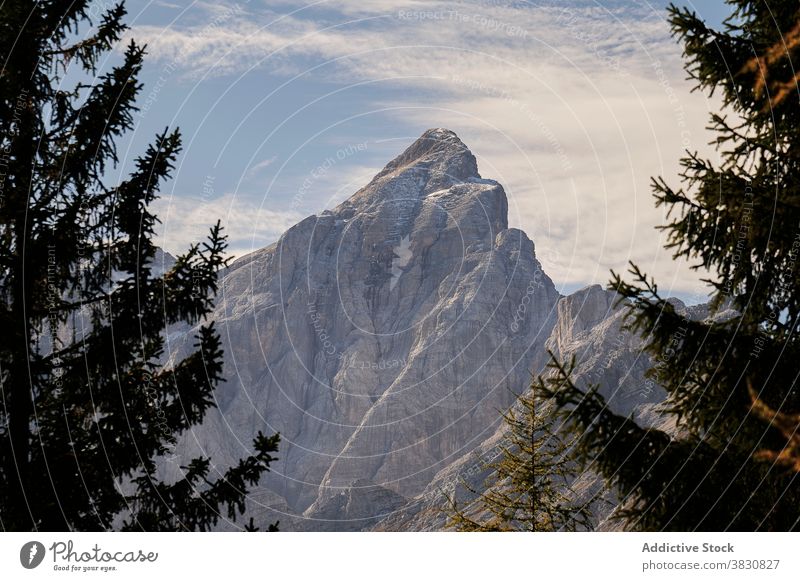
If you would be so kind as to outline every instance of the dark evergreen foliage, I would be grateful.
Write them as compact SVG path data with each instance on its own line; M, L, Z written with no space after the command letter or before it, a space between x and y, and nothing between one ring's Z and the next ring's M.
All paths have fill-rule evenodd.
M646 340L647 350L657 364L649 374L669 392L663 412L678 419L678 437L644 427L610 412L594 387L583 393L569 379L570 366L554 362L552 375L545 381L547 395L558 404L567 423L579 433L583 460L601 472L625 502L618 514L632 530L792 530L800 527L800 484L796 475L800 397L797 385L800 355L800 271L797 266L800 249L800 115L797 66L800 62L800 10L796 1L729 1L733 12L721 31L709 29L692 11L671 6L668 13L673 32L683 43L687 70L699 89L722 97L725 112L712 115L710 128L722 159L718 165L689 152L682 161L682 187L676 188L660 177L652 182L657 205L669 209L669 222L662 227L675 258L687 258L705 273L712 288L712 315L704 321L687 319L659 294L656 283L632 264L632 283L615 274L610 285L627 305L629 326Z
M212 228L207 241L191 247L164 276L153 274L156 249L152 241L157 218L149 209L163 181L169 177L180 148L179 131L165 130L144 153L127 179L109 185L105 171L117 165L116 141L132 128L144 48L130 41L118 66L96 76L98 62L121 40L125 10L122 2L97 15L85 0L26 2L14 0L0 3L0 239L0 399L0 527L5 530L102 530L119 527L132 530L208 530L222 515L232 519L243 511L247 491L267 471L278 443L278 436L256 435L252 454L221 474L214 474L206 457L190 461L177 481L163 482L157 474L158 460L170 455L178 436L200 422L213 403L213 389L222 379L223 353L215 326L207 321L217 289L217 273L225 264L225 237L219 224ZM194 351L167 369L163 367L165 327L175 323L199 324ZM67 70L82 70L85 80L68 89L63 83Z
M493 461L480 463L491 472L482 485L483 492L478 492L465 483L465 487L474 497L461 506L451 497L447 526L456 530L470 532L526 531L539 532L589 530L593 529L592 510L593 501L583 502L571 488L576 476L576 467L571 444L564 441L557 432L550 404L538 400L535 388L541 383L532 385L529 391L519 396L515 404L509 411L502 414L506 430Z

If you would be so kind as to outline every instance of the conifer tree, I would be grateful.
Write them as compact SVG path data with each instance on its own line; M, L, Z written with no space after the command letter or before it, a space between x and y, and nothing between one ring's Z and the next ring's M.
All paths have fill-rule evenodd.
M465 485L475 497L466 505L458 506L454 497L449 499L451 507L447 525L455 530L476 532L505 531L561 531L588 530L592 528L590 505L579 501L570 488L575 477L575 464L571 457L570 448L554 430L553 417L536 397L533 386L529 391L519 396L514 406L508 411L502 414L506 429L494 460L484 465L490 471L480 493Z
M138 159L128 178L109 181L106 172L118 164L115 142L131 129L145 49L131 40L116 67L99 74L97 65L118 42L126 28L122 2L98 13L88 0L26 2L11 0L0 4L0 294L0 525L3 530L208 530L223 515L234 518L243 511L247 490L268 470L279 436L256 435L251 454L220 474L213 474L208 457L186 461L179 479L164 483L158 476L158 465L172 458L177 437L201 421L213 402L213 389L222 379L223 356L219 335L206 319L212 308L219 269L225 265L225 237L219 224L212 228L207 241L190 247L163 276L155 273L154 229L158 220L149 209L162 183L169 177L180 148L179 131L164 130ZM166 370L164 366L164 329L175 323L199 325L194 350Z
M712 292L709 317L699 321L679 312L659 292L656 283L632 263L629 282L615 273L609 286L627 306L629 328L641 335L655 364L649 377L667 389L668 397L661 412L677 419L677 434L668 434L611 413L594 386L583 392L570 380L571 365L553 361L551 375L543 382L545 394L557 403L568 425L578 432L581 458L604 475L623 501L616 515L632 530L796 530L800 525L800 492L797 474L800 337L800 292L798 262L800 245L800 101L797 83L800 60L800 15L796 1L728 0L733 12L720 31L711 29L691 11L670 6L669 22L683 46L687 70L699 89L721 97L724 111L712 114L710 128L722 161L716 164L688 151L682 162L681 187L671 186L661 177L652 182L657 205L669 210L664 230L675 258L689 259L700 272L706 273Z

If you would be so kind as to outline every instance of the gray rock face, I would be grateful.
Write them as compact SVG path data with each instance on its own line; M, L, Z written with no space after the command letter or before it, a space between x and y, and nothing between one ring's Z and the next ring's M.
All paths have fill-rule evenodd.
M614 292L604 290L598 284L578 291L560 300L558 306L558 321L545 345L563 362L575 355L577 365L573 376L581 387L597 383L611 410L621 415L638 414L650 409L654 404L663 401L666 394L656 383L644 379L644 374L652 365L651 359L644 352L641 338L622 328L626 308L617 305L618 297Z
M181 443L184 454L206 453L222 465L244 455L255 431L281 431L280 459L262 484L269 489L257 497L282 499L285 522L322 515L327 522L343 521L342 528L354 529L353 521L374 522L369 499L381 498L374 507L395 507L422 492L438 472L489 438L499 425L499 411L513 403L513 390L518 390L543 363L544 345L554 326L559 295L536 259L533 242L521 231L507 227L507 199L501 184L480 177L474 157L454 133L443 129L429 130L352 197L333 210L307 218L288 230L275 244L236 261L224 277L215 317L225 343L227 381L217 391L219 409Z
M574 355L577 364L571 377L577 386L584 389L596 383L611 410L622 415L631 415L640 425L653 427L673 435L678 431L673 417L658 413L657 408L667 395L655 381L645 377L645 372L657 364L643 351L644 341L622 328L626 310L615 293L594 285L559 299L557 306L557 319L545 345L560 361L567 361ZM488 473L485 465L497 458L506 427L500 424L495 432L473 450L452 462L435 476L422 492L372 526L370 530L387 531L435 531L445 528L449 498L455 498L461 507L468 507L476 496L468 490L481 491ZM607 519L619 500L611 492L603 490L602 482L596 473L589 471L579 475L572 487L578 499L586 500L600 494L605 502L598 506L597 525L600 530L619 530L619 521ZM730 318L734 313L727 309L712 314L706 305L687 306L677 299L669 299L678 312L691 319Z
M664 397L664 391L643 376L653 363L642 350L643 344L640 338L621 329L625 308L617 305L617 295L595 284L558 300L556 323L544 345L563 363L575 356L577 365L571 378L581 389L597 383L611 410L626 415L631 414L639 421L653 426L662 419L652 410ZM468 507L475 496L469 489L481 491L488 472L485 465L497 457L506 429L506 425L500 425L495 432L472 451L453 462L434 477L423 492L373 526L373 530L408 530L423 531L440 530L445 526L448 498L455 498L461 507ZM596 473L588 472L579 476L573 487L579 498L587 500L602 490ZM614 505L615 498L603 495L609 503L598 516L601 521Z

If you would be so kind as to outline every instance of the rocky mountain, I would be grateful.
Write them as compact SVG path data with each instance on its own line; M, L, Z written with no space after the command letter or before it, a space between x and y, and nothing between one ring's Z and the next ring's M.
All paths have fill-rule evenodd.
M237 260L226 272L214 317L225 343L227 382L217 389L218 409L180 443L182 454L209 454L221 469L243 455L256 431L281 432L280 459L250 501L249 513L262 525L280 519L283 530L429 530L441 528L444 495L459 479L481 481L482 462L502 434L500 411L508 408L547 361L547 348L562 356L579 356L578 380L603 383L614 408L644 417L663 394L643 381L642 372L651 364L640 353L640 341L620 331L621 310L615 308L614 294L593 286L563 298L537 260L533 242L520 230L507 227L507 197L500 183L480 177L475 157L452 131L434 128L425 133L349 199L337 207L299 222L270 246ZM170 336L170 349L177 354L190 335L178 332Z
M611 410L625 415L633 414L639 422L656 426L656 416L653 409L665 396L662 389L645 378L644 373L653 363L643 352L641 339L622 329L624 309L616 306L617 296L595 284L558 300L556 322L544 346L562 361L568 361L574 354L577 364L572 376L576 384L584 388L591 384L598 384ZM507 427L502 423L494 433L472 451L453 462L435 476L423 492L374 526L374 530L408 530L425 531L440 530L445 526L446 514L443 510L449 506L449 499L453 498L462 506L467 506L476 496L468 490L482 490L488 472L485 466L500 454L499 448ZM603 492L599 478L592 471L580 475L572 488L586 501L599 494L612 503L599 505L601 521L614 506L613 499ZM658 424L660 428L670 427Z
M582 388L597 384L608 405L615 413L633 416L640 425L655 427L668 433L675 433L677 429L673 418L656 413L656 406L665 399L666 393L657 383L645 376L646 371L656 365L643 351L643 341L622 327L626 310L617 304L617 294L594 285L561 298L557 304L557 320L544 346L563 362L575 356L577 364L572 375L573 381ZM476 496L471 490L480 492L489 473L485 465L498 457L507 427L502 423L494 433L469 452L451 463L437 474L424 490L375 524L371 530L388 531L435 531L444 529L451 498L462 507L469 507ZM600 497L603 502L594 505L599 530L617 530L620 522L608 518L620 500L603 487L602 481L595 472L589 470L578 475L572 487L580 502ZM671 301L679 312L692 319L703 319L709 316L727 318L734 314L724 308L712 316L705 305L688 306L674 297Z

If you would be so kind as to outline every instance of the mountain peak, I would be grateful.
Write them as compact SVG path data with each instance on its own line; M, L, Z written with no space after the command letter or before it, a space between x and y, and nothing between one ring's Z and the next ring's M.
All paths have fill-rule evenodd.
M459 139L455 132L444 128L433 128L427 130L400 155L392 161L389 165L397 163L404 165L417 161L424 161L425 159L446 156L450 154L467 154L473 156L465 144Z
M470 178L479 177L476 159L472 153L453 131L442 128L433 128L426 131L399 156L389 163L381 173L394 171L409 166L429 168L443 174L442 178L453 183L465 181Z
M454 132L443 128L433 128L427 130L402 153L386 165L382 171L378 173L368 185L353 197L360 200L364 196L371 198L393 198L397 194L407 195L412 188L423 195L480 178L475 157Z
M315 527L325 522L337 530L368 527L421 494L440 470L462 454L467 456L497 420L497 410L511 407L513 390L530 381L530 371L541 369L536 358L546 361L544 343L555 325L559 294L535 257L533 244L521 230L508 230L508 200L500 183L479 178L475 157L452 131L431 128L407 146L372 182L337 207L299 222L249 262L239 260L224 278L226 298L215 311L215 319L236 337L236 347L246 365L229 374L222 411L192 446L229 450L228 459L235 459L236 446L256 424L292 435L283 450L280 465L263 491L269 503L292 517L288 528ZM224 429L229 418L235 418L234 429Z

